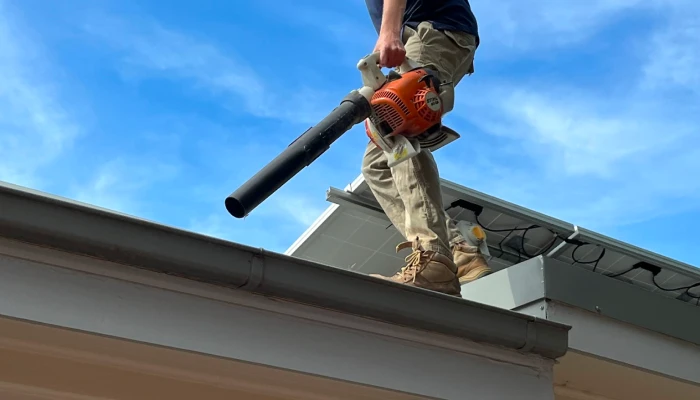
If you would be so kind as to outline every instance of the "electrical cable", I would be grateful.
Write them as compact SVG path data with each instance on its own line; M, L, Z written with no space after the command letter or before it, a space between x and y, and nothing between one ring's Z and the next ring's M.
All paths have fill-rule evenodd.
M515 232L522 232L520 244L520 249L514 249L529 258L533 258L541 255L549 251L556 243L557 239L574 244L579 243L563 237L551 229L535 224L525 227L518 227L501 229L487 228L479 219L479 215L475 213L475 220L480 227L489 232L499 233L508 232L506 237ZM548 244L542 248L535 254L531 254L525 249L524 244L526 241L526 236L529 231L535 229L544 229L548 231L553 235L553 239Z
M588 261L582 261L576 258L576 253L582 246L591 244L561 236L556 232L551 229L540 226L535 224L525 228L520 227L500 229L487 228L479 219L479 215L475 211L475 221L484 229L491 232L509 232L509 235L514 232L519 231L523 231L519 252L530 258L536 257L545 253L551 249L554 246L558 239L562 241L576 246L572 252L572 256L573 264L593 264L593 273L597 270L598 265L605 255L607 249L603 248L601 252L596 259ZM535 254L529 254L524 247L525 238L528 231L537 228L542 228L548 230L554 236L552 241L548 245L543 247L540 251Z
M597 269L598 265L602 259L605 255L606 249L602 247L602 251L596 259L588 261L582 261L576 258L576 253L579 249L585 245L590 243L578 243L572 252L571 257L574 262L573 264L592 264L594 265L592 270L594 273ZM596 245L597 248L601 246Z
M514 231L511 230L499 241L498 245L500 252L498 258L505 254L505 250L503 248L503 244L505 241ZM522 261L521 260L520 254L518 254L518 262Z
M659 274L652 274L652 283L660 290L665 291L672 292L680 290L685 290L687 294L689 290L694 288L696 287L700 287L700 282L691 285L675 288L664 288L659 285L656 281L656 276ZM691 294L690 293L691 297L695 297L695 296Z
M696 306L700 306L700 293L699 295L695 295L692 293L690 293L690 289L692 288L689 288L684 291L684 293L685 295L691 298L692 298L696 299L695 304L696 302Z
M613 274L604 274L607 276L613 278L621 276L626 274L632 271L633 270L640 268L634 264L633 266L624 271Z
M686 289L685 293L688 297L695 298L696 300L696 306L700 306L700 295L697 295L697 296L689 292L689 289Z
M656 277L659 273L652 273L652 282L654 286L660 290L668 292L673 292L683 290L685 295L691 298L696 299L695 303L696 306L700 306L700 294L696 295L690 292L690 290L700 286L700 281L693 284L686 286L674 288L665 288L660 285L656 282Z
M528 254L523 245L526 241L526 236L530 229L544 228L538 225L532 225L525 229L522 234L522 240L521 247L524 254L530 258L536 257L541 255L549 251L554 245L559 237L557 233L552 231L552 230L544 227L553 235L553 239L549 243L548 245L543 247L538 253L534 254Z
M456 200L450 206L445 209L445 211L455 207L460 206L473 212L477 224L483 229L489 232L498 233L502 233L507 232L499 242L498 247L501 253L498 257L502 256L506 252L503 248L503 244L509 236L516 232L522 232L519 249L515 249L518 253L519 263L522 259L522 255L528 258L537 257L547 252L554 246L558 239L571 245L575 245L571 255L574 264L593 264L592 272L596 271L599 264L606 254L606 248L599 245L594 245L602 249L598 256L594 260L582 261L576 257L576 253L581 247L593 244L562 236L551 229L534 224L527 227L500 228L500 229L486 227L478 218L484 208L475 205L475 209L462 205L463 200ZM528 253L524 246L528 232L537 228L547 229L553 236L552 241L535 254ZM700 286L700 282L688 286L670 289L661 287L655 280L656 274L652 276L652 283L659 289L665 291L674 291L683 290L686 295L691 298L696 299L695 304L700 307L700 294L696 295L689 291ZM603 273L603 275L613 278L620 277L640 267L634 264L633 266L623 271L611 274Z

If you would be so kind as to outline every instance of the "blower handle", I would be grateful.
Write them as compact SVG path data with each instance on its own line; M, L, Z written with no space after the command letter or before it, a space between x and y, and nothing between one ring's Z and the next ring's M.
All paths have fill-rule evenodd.
M369 88L373 92L379 89L386 83L387 79L386 75L383 74L379 65L379 51L368 55L359 60L357 64L357 68L360 72L362 80L363 88Z
M370 88L372 92L376 91L386 83L387 79L386 75L382 71L379 62L380 52L374 52L360 59L357 64L357 68L361 73L363 87ZM402 74L421 66L416 61L406 57L398 69L398 72Z

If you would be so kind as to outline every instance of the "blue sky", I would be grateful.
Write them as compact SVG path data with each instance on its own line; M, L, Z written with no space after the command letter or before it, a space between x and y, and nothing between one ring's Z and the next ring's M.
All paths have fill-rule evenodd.
M346 134L321 158L242 221L227 215L222 200L307 128L333 109L347 92L361 85L354 63L372 49L376 36L361 0L329 1L312 0L200 1L0 0L0 179L178 227L283 252L327 206L324 193L329 186L343 187L357 176L366 138L360 125ZM472 0L472 6L481 26L482 44L476 55L476 73L459 84L455 109L445 122L460 132L463 139L435 153L443 177L484 192L686 262L698 265L696 225L700 220L700 4L694 0L499 0Z

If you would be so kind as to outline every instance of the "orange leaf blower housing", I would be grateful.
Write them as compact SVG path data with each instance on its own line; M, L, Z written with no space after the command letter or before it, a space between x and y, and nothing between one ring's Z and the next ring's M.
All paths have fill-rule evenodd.
M390 72L388 76L389 80L383 87L376 91L370 101L372 111L369 119L376 130L381 136L392 136L399 135L420 140L440 129L443 112L443 104L438 92L440 86L440 82L431 70L423 68L416 68L401 75L394 71ZM367 135L374 144L378 145L373 136L366 120L365 125Z

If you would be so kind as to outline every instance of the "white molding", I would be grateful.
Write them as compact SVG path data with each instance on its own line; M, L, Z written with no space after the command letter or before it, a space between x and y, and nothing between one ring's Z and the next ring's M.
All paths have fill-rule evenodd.
M179 383L195 384L235 392L243 392L279 398L300 398L312 400L325 400L331 397L350 399L354 396L398 400L408 400L416 397L404 393L383 391L378 389L252 364L117 339L0 317L0 356L20 357L29 361L43 364L47 363L73 369L76 364L82 368L74 372L88 374L95 372L102 376L126 371L132 374L163 378ZM42 387L48 377L44 374L25 376L25 382L19 385L14 382L2 382L3 376L0 372L0 381L8 391L20 392L26 395L45 396L81 400L94 398L89 396L79 396L69 393L67 389L80 390L74 387L54 387L55 391L46 392ZM27 386L29 380L33 386Z
M260 382L251 374L242 375L234 377L226 377L198 372L195 368L189 369L175 368L171 366L141 359L136 361L113 353L101 353L85 351L73 348L55 346L15 339L0 338L0 349L4 349L89 364L101 367L115 368L124 370L182 381L220 387L232 390L241 390L268 395L301 397L312 400L326 400L321 396L316 396L309 392L292 391L278 386L269 386L269 382Z
M0 399L7 400L114 400L108 398L82 395L38 387L0 381Z
M50 345L13 338L6 338L0 337L0 348L15 351L93 365L97 368L113 368L185 382L201 384L230 390L243 391L271 396L302 398L312 400L326 400L328 394L321 395L315 394L310 390L301 390L284 385L284 379L278 379L284 372L259 366L252 365L248 368L240 368L235 375L229 374L223 375L210 370L204 371L198 370L201 366L201 361L190 364L190 368L178 367L163 363L165 356L157 355L149 359L143 358L127 357L122 354L110 350L112 338L101 338L104 344L102 349L83 350L77 347L65 346L65 341L62 346L54 344ZM277 382L275 386L270 386L269 381ZM87 339L83 333L78 333L83 336L83 340ZM65 396L74 396L66 392ZM145 345L137 344L143 349ZM75 400L83 398L78 396ZM265 379L259 378L265 375ZM155 361L160 359L161 363Z
M572 326L569 336L569 346L571 350L587 354L660 374L676 380L681 380L695 384L700 384L700 374L697 369L700 364L700 346L600 315L556 302L548 302L547 319Z
M554 391L555 395L559 396L563 396L571 400L616 400L611 398L595 394L585 392L574 389L561 385L554 385Z

